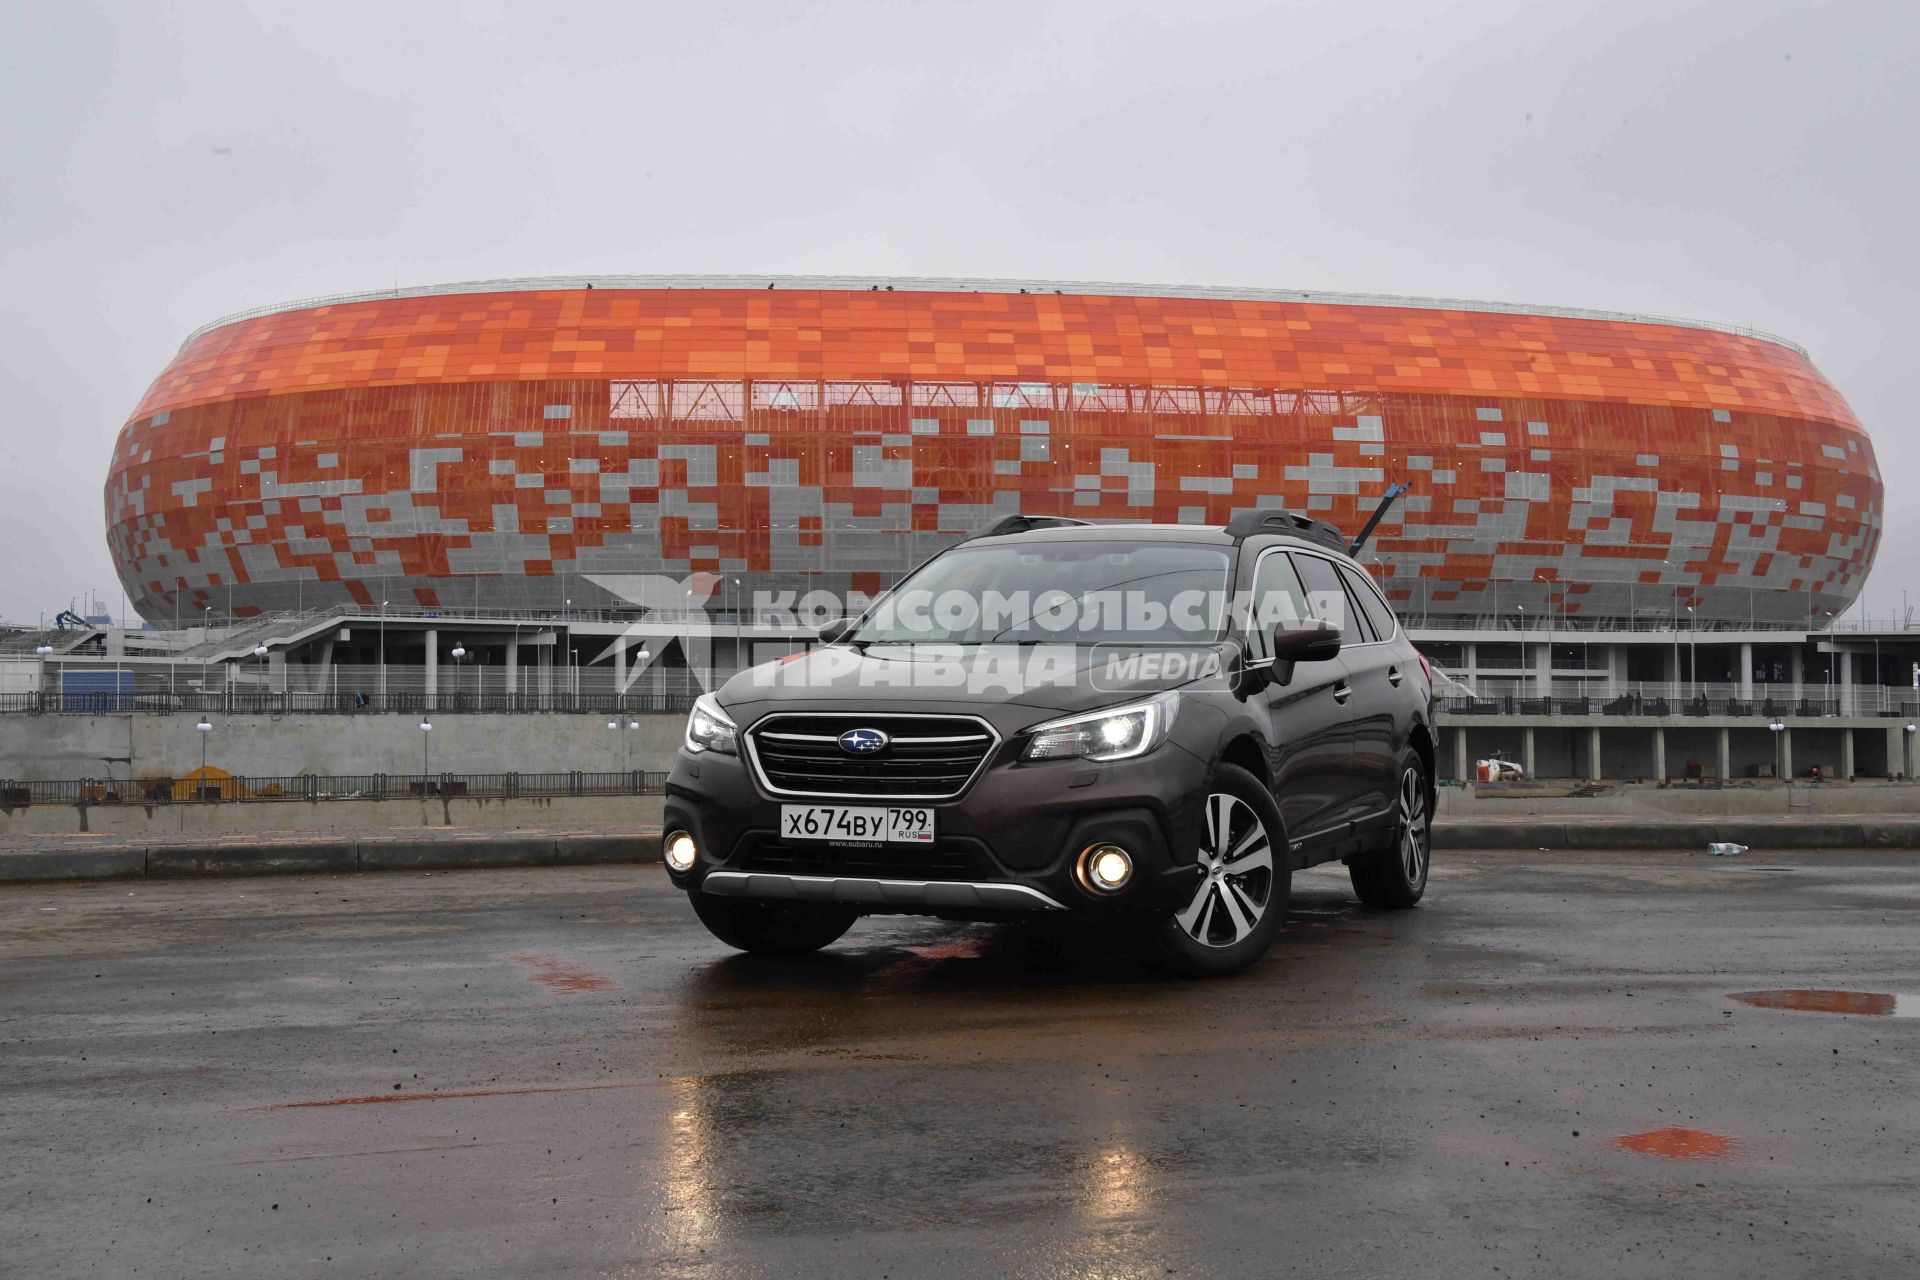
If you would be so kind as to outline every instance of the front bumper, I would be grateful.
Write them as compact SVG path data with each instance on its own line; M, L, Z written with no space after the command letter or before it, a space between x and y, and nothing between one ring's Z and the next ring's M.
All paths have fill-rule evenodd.
M663 830L691 832L702 851L693 869L670 875L678 887L728 896L842 903L873 913L896 912L971 919L996 919L1063 910L1092 917L1174 910L1191 900L1199 872L1194 855L1200 843L1206 766L1172 741L1141 759L1103 764L1072 760L1020 763L1004 745L959 799L908 804L935 810L935 846L842 847L828 842L780 840L781 799L764 793L745 759L711 752L679 753L667 783ZM1117 843L1134 858L1134 875L1118 893L1100 893L1084 887L1073 873L1077 858L1090 844ZM887 805L886 799L818 801L822 803Z

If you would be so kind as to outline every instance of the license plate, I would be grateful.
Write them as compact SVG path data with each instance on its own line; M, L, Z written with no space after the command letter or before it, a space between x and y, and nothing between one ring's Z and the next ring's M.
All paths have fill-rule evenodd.
M865 843L932 843L934 839L934 810L927 808L866 807L830 805L783 805L781 811L781 835L783 839Z

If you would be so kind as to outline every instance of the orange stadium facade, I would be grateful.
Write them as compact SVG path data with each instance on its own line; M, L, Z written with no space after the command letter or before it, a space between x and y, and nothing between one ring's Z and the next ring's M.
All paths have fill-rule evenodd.
M1410 488L1383 520L1364 558L1414 624L1483 623L1516 610L1548 612L1574 625L1821 625L1857 596L1881 534L1883 491L1869 436L1799 347L1762 335L1675 320L1496 304L1240 290L974 281L650 277L487 282L293 303L223 320L192 335L120 430L105 489L108 543L138 611L161 623L338 605L517 610L622 608L621 576L716 574L716 603L815 591L874 593L938 548L1008 512L1218 524L1246 507L1286 505L1356 532L1393 482Z

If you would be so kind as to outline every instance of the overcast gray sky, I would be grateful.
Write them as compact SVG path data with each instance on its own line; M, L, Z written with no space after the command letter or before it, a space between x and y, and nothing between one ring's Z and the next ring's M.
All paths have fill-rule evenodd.
M1872 432L1889 491L1889 529L1867 592L1875 614L1920 597L1920 505L1906 496L1920 463L1905 414L1920 398L1916 359L1920 5L1906 3L1406 3L620 4L29 4L0 8L0 547L0 619L31 622L96 589L117 613L120 593L106 554L101 492L113 434L190 328L247 306L316 294L497 276L582 272L817 272L1070 278L1366 291L1576 305L1750 324L1800 341Z

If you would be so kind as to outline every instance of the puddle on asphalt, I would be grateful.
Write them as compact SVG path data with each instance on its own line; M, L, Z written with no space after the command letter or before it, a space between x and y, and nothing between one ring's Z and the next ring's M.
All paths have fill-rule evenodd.
M640 1088L643 1083L620 1081L591 1083L456 1090L398 1092L263 1104L252 1110L286 1110L441 1101Z
M1647 1132L1618 1138L1615 1145L1638 1153L1678 1159L1718 1159L1730 1157L1737 1152L1738 1142L1725 1136L1681 1127L1667 1127Z
M1782 989L1730 993L1729 999L1758 1008L1862 1016L1920 1017L1920 996L1822 989Z
M616 986L611 978L603 974L571 965L552 955L523 953L512 955L509 959L530 969L532 979L557 994L570 995L610 990Z

